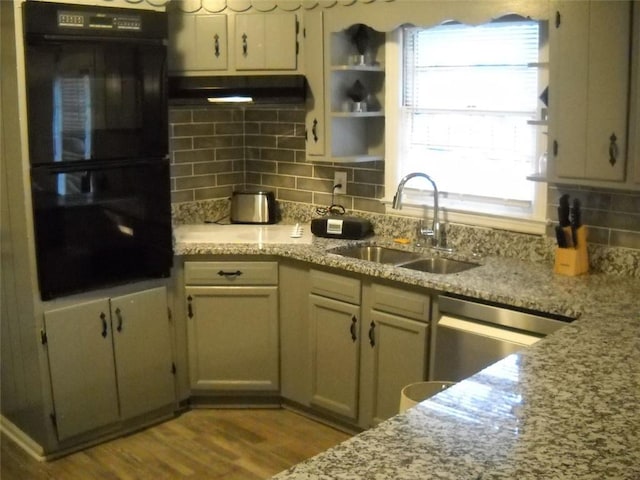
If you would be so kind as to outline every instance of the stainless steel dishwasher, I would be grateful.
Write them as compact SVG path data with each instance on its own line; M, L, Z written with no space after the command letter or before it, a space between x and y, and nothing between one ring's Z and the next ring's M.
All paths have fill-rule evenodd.
M493 363L536 342L545 336L555 331L573 320L567 317L555 316L551 318L529 312L514 310L507 307L477 302L472 300L444 295L439 295L438 300L439 317L432 335L430 371L431 380L459 381L472 375Z

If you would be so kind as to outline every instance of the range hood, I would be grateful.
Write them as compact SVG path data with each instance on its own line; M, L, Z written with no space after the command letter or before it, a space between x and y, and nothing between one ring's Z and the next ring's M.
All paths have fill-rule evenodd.
M193 77L175 76L169 76L169 100L171 104L249 103L304 103L306 95L306 81L304 75L269 75L255 76L197 76Z

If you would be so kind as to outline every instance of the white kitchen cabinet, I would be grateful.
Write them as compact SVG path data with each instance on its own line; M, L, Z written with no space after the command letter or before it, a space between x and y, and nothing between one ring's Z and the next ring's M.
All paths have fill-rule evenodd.
M299 285L310 290L308 316L300 318L303 326L293 322L294 311L286 322L289 332L282 347L288 348L287 359L299 359L290 374L283 378L283 390L294 394L285 397L324 413L338 414L342 420L356 424L361 428L369 428L398 413L401 388L410 383L426 380L428 375L428 353L431 298L428 291L390 283L374 282L328 271L312 269L308 273L299 268L290 271L288 284L293 285L297 277ZM302 336L308 327L309 345L309 362L300 361L302 351L293 336ZM297 375L292 371L297 368L301 370ZM293 381L293 387L284 384Z
M391 285L376 283L368 283L363 286L363 342L361 347L360 398L360 410L359 425L364 428L372 427L398 413L401 390L406 385L427 379L428 371L428 335L430 312L430 297L427 293L415 291Z
M200 72L223 71L228 69L228 50L227 19L226 15L218 14L206 14L184 13L173 9L169 14L169 34L168 59L170 72Z
M601 185L605 182L621 182L625 180L627 153L627 127L630 32L630 2L585 1L581 2L560 0L553 3L550 32L549 144L550 181L594 185Z
M172 373L172 352L170 331L169 327L166 289L162 287L154 289L116 297L110 299L119 398L121 419L132 418L175 401L174 377Z
M294 73L298 70L298 20L295 12L248 14L243 13L223 14L212 14L201 10L194 12L181 11L177 5L169 10L169 43L168 54L170 75L244 75L251 72Z
M185 288L190 381L192 391L217 393L226 392L254 392L277 391L279 387L278 351L279 347L278 298L278 271L276 262L185 262Z
M306 156L311 161L324 161L326 142L326 124L324 99L325 101L323 23L323 9L315 9L304 12L305 34L304 38L305 46L305 73L308 89L306 103Z
M310 406L311 392L311 384L309 328L309 308L308 301L310 290L310 281L309 268L306 263L282 259L279 263L280 331L280 363L281 395L286 401L307 407Z
M630 111L629 140L629 164L630 182L633 189L640 189L640 9L635 5L633 9L632 47L631 66L631 88Z
M296 70L298 49L297 40L297 34L298 24L296 14L292 13L275 13L273 14L243 14L235 15L235 36L234 41L236 69L240 71L253 70Z
M358 413L358 386L360 339L360 281L353 278L317 270L312 270L310 274L311 292L309 296L309 328L311 383L311 404L339 415L347 419L356 421Z
M172 357L166 293L165 286L123 296L96 300L47 311L44 315L46 346L48 353L56 426L59 441L120 421L126 420L171 404L176 401L172 368Z

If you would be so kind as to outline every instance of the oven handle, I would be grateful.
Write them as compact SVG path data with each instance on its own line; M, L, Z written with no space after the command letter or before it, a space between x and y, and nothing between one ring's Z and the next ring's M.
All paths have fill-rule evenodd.
M493 338L502 341L520 345L529 346L542 339L542 337L527 333L518 332L508 329L491 326L482 323L478 323L446 315L442 315L438 323L438 328L445 327L477 335Z

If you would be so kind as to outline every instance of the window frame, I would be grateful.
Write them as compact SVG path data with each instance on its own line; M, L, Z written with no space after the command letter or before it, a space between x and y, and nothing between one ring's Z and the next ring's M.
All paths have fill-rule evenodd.
M423 218L432 215L433 195L429 185L415 180L405 189L406 193L402 211L394 210L391 205L400 178L399 169L402 135L399 131L401 115L403 88L403 29L400 27L388 33L385 46L386 70L385 112L386 120L385 159L385 196L381 201L385 206L385 213ZM547 183L537 180L534 185L535 197L532 214L529 216L515 215L504 212L481 213L456 207L443 196L439 197L440 221L501 229L533 234L545 234L548 221L546 217L547 203ZM544 135L539 134L537 155L545 151L547 147ZM547 34L540 53L542 58L548 58L548 36ZM548 69L541 69L541 84L548 81Z

